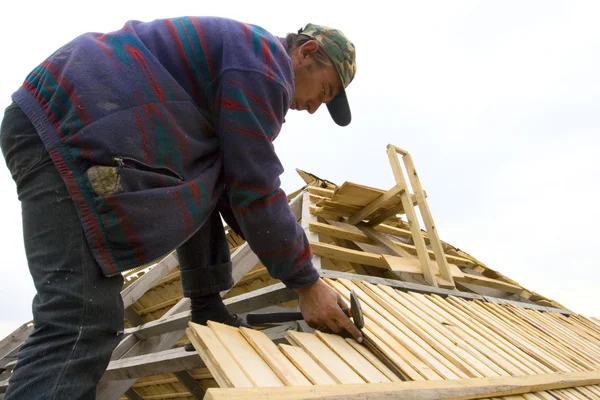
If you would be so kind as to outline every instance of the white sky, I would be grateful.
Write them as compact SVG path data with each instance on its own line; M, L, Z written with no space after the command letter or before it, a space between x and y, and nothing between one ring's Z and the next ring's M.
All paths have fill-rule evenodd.
M0 14L2 53L0 81L0 108L2 112L27 73L58 47L82 32L118 30L129 19L145 20L185 15L218 15L257 24L280 36L312 22L341 28L357 46L358 74L348 90L354 119L350 127L340 129L331 122L324 106L315 116L291 111L275 146L287 171L282 177L284 190L293 191L303 184L293 168L301 168L340 184L349 181L387 189L395 185L384 147L389 143L408 150L413 156L441 238L467 252L525 286L585 315L600 316L600 262L596 256L600 215L599 165L596 158L600 149L600 1L438 1L393 1L393 9L381 2L323 1L316 3L261 1L103 1L95 4L61 0L51 5L43 1L16 2ZM2 160L0 164L0 253L0 339L31 317L31 302L34 292L23 251L20 211L13 182Z

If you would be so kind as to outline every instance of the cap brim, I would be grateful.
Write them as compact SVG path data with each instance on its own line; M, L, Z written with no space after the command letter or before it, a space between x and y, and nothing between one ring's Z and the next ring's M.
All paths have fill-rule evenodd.
M350 124L351 120L351 113L345 90L343 88L338 95L334 99L327 103L327 107L332 118L337 125L342 126L346 126Z

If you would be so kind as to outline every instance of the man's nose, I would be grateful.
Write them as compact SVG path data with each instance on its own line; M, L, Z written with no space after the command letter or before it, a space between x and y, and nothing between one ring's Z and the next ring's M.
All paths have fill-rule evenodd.
M310 101L308 105L309 106L307 111L311 114L313 114L318 110L322 103L321 101Z

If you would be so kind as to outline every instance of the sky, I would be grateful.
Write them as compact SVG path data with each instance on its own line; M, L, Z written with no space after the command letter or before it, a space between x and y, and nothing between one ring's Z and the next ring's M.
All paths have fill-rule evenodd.
M339 184L347 181L388 190L395 183L385 151L388 142L412 153L440 238L463 250L526 287L586 316L600 316L600 261L596 255L600 214L599 162L600 143L600 1L396 1L392 2L324 1L316 3L261 1L104 1L83 7L80 1L57 0L51 8L43 1L17 2L0 14L0 36L3 42L0 81L0 110L4 109L27 73L56 49L84 31L106 32L121 28L127 20L149 20L187 15L207 15L228 17L261 26L280 37L311 22L341 29L355 44L357 51L357 75L347 91L353 114L353 123L344 129L333 124L324 106L315 115L291 111L274 146L285 168L281 186L290 193L304 184L294 169L299 168ZM20 208L15 188L4 162L0 162L0 300L0 339L31 318L31 302L35 293L23 249Z

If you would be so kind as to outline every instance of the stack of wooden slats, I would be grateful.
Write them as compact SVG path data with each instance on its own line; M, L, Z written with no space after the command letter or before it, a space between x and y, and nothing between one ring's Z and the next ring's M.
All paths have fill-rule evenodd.
M355 341L332 334L289 331L287 337L289 344L276 345L260 332L244 328L238 329L211 323L208 327L191 324L187 335L193 340L200 355L221 388L264 388L339 384L341 392L355 384L370 384L406 381L431 381L533 376L555 373L589 373L600 378L600 327L590 320L576 315L568 316L507 305L399 291L384 285L373 285L358 280L324 280L349 302L348 293L352 288L359 295L365 320L364 335L375 351ZM600 386L589 386L543 391L510 398L539 399L600 399Z

